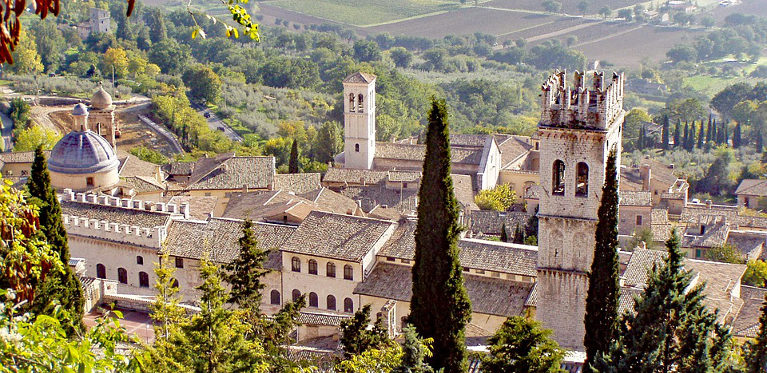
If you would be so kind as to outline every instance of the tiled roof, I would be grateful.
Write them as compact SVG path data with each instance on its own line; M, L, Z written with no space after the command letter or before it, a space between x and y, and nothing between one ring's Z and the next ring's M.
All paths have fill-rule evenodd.
M450 134L450 145L454 147L454 146L475 147L483 147L490 135L472 134Z
M761 256L764 256L763 246L767 237L767 232L754 232L730 230L726 243L737 248L749 259L757 259Z
M745 179L741 181L741 182L735 192L736 195L740 195L767 196L767 180L757 179Z
M642 249L636 249L633 252L627 266L626 270L623 275L625 286L643 286L646 284L648 276L648 271L651 270L654 264L661 265L667 251Z
M420 180L421 176L422 176L421 172L417 171L397 171L393 170L388 172L388 181L393 182L412 182Z
M501 229L504 224L509 232L513 233L518 224L522 230L531 216L524 212L500 212L492 210L476 210L471 212L471 226L470 228L473 233L480 233L495 235L501 235Z
M467 210L479 210L478 206L474 203L474 185L472 177L469 175L451 174L453 185L454 193L459 203Z
M621 206L645 206L649 207L652 206L652 196L651 192L635 191L620 191L619 197Z
M737 206L713 205L710 207L702 204L698 205L688 203L683 209L680 218L680 222L691 223L697 223L701 221L701 219L706 219L711 216L723 216L728 220L726 221L735 222L738 218L738 210Z
M425 145L417 144L408 144L385 142L376 142L375 158L415 161L423 162L425 155ZM466 147L451 147L451 162L454 163L479 165L481 161L483 150L482 148Z
M503 138L496 134L496 140L498 143L499 150L501 153L502 163L502 167L506 167L510 163L517 159L521 156L529 152L533 147L529 142L531 138L524 136L510 136Z
M213 212L217 203L217 197L211 196L173 196L168 201L168 203L172 203L180 206L182 203L189 203L190 218L197 220L207 220L208 218Z
M303 311L299 313L298 322L304 325L319 326L340 326L342 321L352 318L350 315L326 312L315 312Z
M355 201L359 201L363 210L368 211L379 205L395 209L405 214L415 213L417 209L418 191L410 189L400 190L387 189L383 184L365 186L347 187L342 189L341 194Z
M157 192L162 191L166 188L163 185L152 178L137 176L130 176L128 177L121 177L119 183L118 181L118 186L125 188L134 190L137 193L142 193Z
M369 83L375 80L376 76L372 74L361 72L356 72L346 77L343 81L345 83Z
M130 156L120 157L120 165L118 169L120 177L128 177L139 176L154 179L160 166L152 163L141 160L134 156Z
M667 165L660 161L653 159L646 158L641 161L641 165L649 165L651 172L651 180L659 182L670 187L676 182L677 176L673 174L675 170L672 166ZM620 189L628 191L630 190L637 191L641 190L643 184L639 167L621 167L620 172L621 172Z
M753 338L757 336L758 331L760 324L759 319L764 301L767 294L767 289L763 288L741 285L741 290L740 297L744 302L737 317L733 320L732 329L735 336Z
M30 151L28 152L8 152L0 153L0 161L6 164L11 163L33 163L35 155L35 151ZM43 151L46 159L50 156L51 151Z
M84 203L72 201L61 201L62 214L80 217L86 217L90 219L105 220L112 223L125 224L132 226L137 226L147 228L151 228L159 226L165 226L171 215L167 213L125 208L88 203Z
M622 287L620 288L619 303L618 314L621 315L625 313L633 313L635 303L633 298L642 295L642 289Z
M525 307L537 307L538 302L539 298L539 293L538 282L535 282L531 291L528 297L525 302Z
M681 247L700 247L709 248L723 245L726 241L730 228L728 224L721 219L716 219L705 225L705 232L701 236L699 227L689 226L687 227L681 241Z
M296 231L281 247L282 251L333 258L358 262L378 243L389 230L393 230L394 222L365 218L316 211L312 211L301 224Z
M261 220L276 213L276 209L286 209L292 206L297 202L311 202L304 198L281 190L273 191L234 192L230 194L230 198L224 211L223 216L228 218L243 219L250 219L256 221Z
M345 214L354 214L358 207L357 203L352 199L344 195L323 187L299 195L316 204L317 209L324 211Z
M367 213L367 216L373 218L388 220L396 221L402 218L403 216L401 212L394 208L384 208L379 205L375 207Z
M387 176L387 171L378 171L354 169L338 168L333 167L328 169L323 178L323 182L338 183L361 184L368 185L381 183Z
M240 248L238 240L242 235L242 229L243 221L234 219L227 219L213 218L206 222L183 221L175 220L170 224L164 250L173 256L197 259L203 258L207 252L209 260L220 263L228 263L239 255ZM285 242L295 230L293 227L262 223L254 223L252 228L256 237L259 247L263 250L275 250Z
M533 287L533 283L525 283L464 274L464 283L471 301L473 312L502 316L517 316L523 313L526 301ZM379 263L364 282L357 285L353 293L383 298L409 302L412 296L412 276L411 267L384 263Z
M654 224L665 224L669 222L668 217L668 209L654 208L651 211L651 223Z
M222 162L209 167L208 163L212 161L210 158L200 160L196 166L188 184L188 188L192 190L231 189L242 189L245 187L253 189L265 189L273 187L274 183L275 168L274 157L269 156L265 157L232 157L227 159Z
M297 194L305 193L321 187L320 181L321 177L321 173L299 173L295 174L278 174L274 175L274 185L272 189L293 192Z
M536 273L537 250L534 246L520 245L500 242L471 239L461 239L458 244L460 249L459 258L463 267L514 274L535 277ZM417 222L410 220L403 220L379 253L379 256L413 260L415 255L415 240L414 235Z
M162 166L163 171L164 171L170 175L191 176L195 166L196 162L172 162Z

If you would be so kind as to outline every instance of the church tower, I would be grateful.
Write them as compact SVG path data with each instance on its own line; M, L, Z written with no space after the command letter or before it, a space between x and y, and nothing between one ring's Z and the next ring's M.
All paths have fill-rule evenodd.
M115 106L113 103L111 95L103 89L100 83L99 90L95 92L90 102L91 106L89 112L91 128L92 130L106 139L110 144L115 151L116 149L116 138L119 137L120 132L115 123Z
M554 338L564 347L583 351L585 304L588 287L587 273L591 267L595 245L595 234L602 187L604 183L606 162L610 150L615 149L618 156L616 164L620 165L621 135L625 112L622 107L623 99L624 75L614 73L610 82L605 81L604 72L593 73L591 88L587 87L585 73L574 72L574 86L570 87L566 72L557 71L542 87L542 113L537 133L540 138L540 184L542 188L539 209L539 247L537 263L537 286L539 294L535 317L554 332Z
M372 169L375 152L375 75L358 72L349 76L343 80L344 96L344 146L345 168L364 169Z

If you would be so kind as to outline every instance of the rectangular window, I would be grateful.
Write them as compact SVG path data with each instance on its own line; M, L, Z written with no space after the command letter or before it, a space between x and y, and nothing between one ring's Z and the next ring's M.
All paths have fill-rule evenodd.
M393 257L387 257L386 260L392 262L394 262L396 259Z
M410 263L410 260L406 259L401 259L401 263L408 264Z
M642 224L642 217L641 215L637 215L636 218L636 224L637 226L641 226Z
M86 183L87 187L93 187L94 185L94 181L93 177L87 177L86 179Z
M701 249L696 249L695 252L695 256L696 258L700 258L702 254L702 253Z
M183 258L177 257L175 259L175 267L178 268L184 268L184 265Z

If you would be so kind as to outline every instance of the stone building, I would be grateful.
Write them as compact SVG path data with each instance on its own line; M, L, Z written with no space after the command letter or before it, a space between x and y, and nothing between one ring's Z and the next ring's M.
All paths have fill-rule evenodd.
M767 180L753 179L744 179L738 186L735 192L737 196L738 206L752 209L767 210Z
M588 284L587 272L592 262L598 208L605 177L605 163L610 151L616 151L618 166L620 162L622 124L625 113L623 109L623 75L613 74L611 81L607 81L602 73L594 73L591 87L587 87L585 74L576 72L574 86L570 86L566 72L557 72L542 86L542 115L538 130L540 141L540 178L542 191L539 204L539 228L537 268L538 306L536 317L548 328L553 329L555 339L564 347L582 349L584 330L585 301Z

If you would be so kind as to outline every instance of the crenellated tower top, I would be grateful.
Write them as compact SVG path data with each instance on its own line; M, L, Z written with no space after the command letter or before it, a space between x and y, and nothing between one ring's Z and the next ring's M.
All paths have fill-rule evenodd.
M594 72L592 79L592 88L587 88L586 74L578 71L574 73L574 85L570 88L566 71L557 70L542 86L542 110L540 126L576 128L587 128L604 130L623 116L623 102L624 74L613 73L612 80L608 85L605 80L604 72Z

